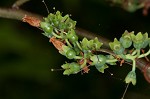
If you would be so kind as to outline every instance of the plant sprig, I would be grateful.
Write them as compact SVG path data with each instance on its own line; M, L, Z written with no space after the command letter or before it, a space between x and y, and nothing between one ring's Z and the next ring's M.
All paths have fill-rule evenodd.
M73 61L72 63L66 63L61 66L64 70L63 74L65 75L76 74L81 71L85 72L83 73L88 73L90 69L89 70L89 66L92 67L94 66L99 72L104 73L104 70L110 66L111 65L116 65L116 61L117 62L121 60L121 66L124 61L132 63L132 69L127 75L125 79L126 84L127 83L132 83L134 86L136 83L136 72L135 74L136 66L136 59L145 57L149 55L150 54L150 50L145 53L141 53L141 49L143 49L147 47L150 48L150 38L148 38L148 33L143 34L140 32L135 35L135 33L126 31L122 35L119 40L115 37L114 41L109 43L110 48L114 53L116 55L105 53L105 56L103 53L99 53L103 44L95 37L94 39L90 40L84 37L81 41L78 38L75 31L76 21L73 21L68 14L64 16L58 11L55 13L51 13L47 16L49 17L44 18L44 21L40 23L40 27L44 32L43 34L49 38L50 38L50 42L54 45L59 52L61 54L65 56Z

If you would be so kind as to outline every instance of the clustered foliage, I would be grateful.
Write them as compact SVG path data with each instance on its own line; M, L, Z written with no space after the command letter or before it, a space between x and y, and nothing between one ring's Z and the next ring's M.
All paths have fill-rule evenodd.
M124 61L129 62L132 64L132 69L127 75L124 82L128 83L132 82L133 85L137 84L136 83L136 72L135 74L136 66L136 59L145 57L150 54L150 49L145 53L141 53L141 50L147 47L149 49L150 45L150 38L148 38L148 33L143 34L140 32L135 35L134 32L131 32L125 31L120 39L115 38L114 41L109 43L110 47L114 54L107 54L100 53L101 48L103 44L104 43L99 42L98 38L97 37L91 40L86 39L88 38L83 38L80 42L78 36L76 35L75 28L76 22L71 19L69 15L62 16L62 15L63 14L58 11L55 13L51 13L47 16L49 17L44 18L44 21L40 23L40 25L41 29L45 32L43 34L49 38L50 38L50 42L54 45L59 52L61 54L65 56L69 59L73 61L72 63L66 63L61 66L64 70L63 74L65 75L76 74L79 72L88 73L90 69L88 68L93 67L95 67L99 72L104 73L105 69L112 65L116 65L116 62L121 61L121 66Z

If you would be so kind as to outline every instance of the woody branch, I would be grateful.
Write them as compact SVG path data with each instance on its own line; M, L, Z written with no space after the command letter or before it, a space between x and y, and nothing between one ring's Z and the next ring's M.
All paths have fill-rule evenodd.
M2 18L6 18L16 20L22 21L22 19L25 15L29 16L34 17L42 21L43 19L43 17L41 15L30 12L20 9L19 10L19 6L23 4L24 3L26 2L21 2L23 3L18 3L17 9L13 7L11 8L1 8L0 6L0 17ZM108 45L109 41L109 40L105 38L98 35L96 35L93 33L80 28L76 28L77 35L81 37L86 37L90 39L95 38L93 37L98 37L99 40L103 43L105 48L108 48L108 49L107 49L102 50L108 53L113 53L109 50L109 43ZM146 62L146 59L138 59L140 60L136 60L137 66L143 73L147 81L150 83L150 71L149 66L150 68L150 64L147 60ZM17 0L20 1L22 0ZM27 1L29 0L24 0ZM16 5L15 3L14 5Z

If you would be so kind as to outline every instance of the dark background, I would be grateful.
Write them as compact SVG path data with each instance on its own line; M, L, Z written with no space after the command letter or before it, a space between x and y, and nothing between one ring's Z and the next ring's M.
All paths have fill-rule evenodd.
M125 89L126 84L124 83L124 79L127 74L131 69L131 66L125 65L121 66L111 66L104 74L100 73L94 68L87 74L81 75L80 73L75 75L64 76L62 71L50 72L51 68L57 69L61 68L60 66L68 60L63 56L59 54L57 50L49 43L49 39L42 35L40 30L36 28L30 26L26 23L14 20L8 19L0 18L0 99L65 99L120 99ZM150 13L147 17L142 15L142 10L139 10L133 13L130 13L122 9L123 8L113 6L105 0L45 0L50 12L54 12L53 7L60 11L64 14L72 14L71 18L77 21L77 26L82 28L96 33L102 36L111 40L115 37L120 37L125 30L139 32L146 32L150 33ZM150 85L145 80L141 72L137 68L137 82L136 86L130 85L126 94L125 99L150 99ZM23 5L21 8L32 12L37 13L43 16L47 16L47 12L45 7L41 0L31 0ZM11 6L15 0L1 0L0 6L3 7L11 7ZM112 72L115 75L111 77L108 71Z

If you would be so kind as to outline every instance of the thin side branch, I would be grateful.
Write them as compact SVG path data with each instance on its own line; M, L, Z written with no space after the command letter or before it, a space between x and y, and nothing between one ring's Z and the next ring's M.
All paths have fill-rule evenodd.
M29 1L31 0L17 0L12 6L12 8L19 9L20 6Z
M37 14L32 13L24 10L18 9L4 8L0 8L0 17L11 19L19 20L22 21L22 19L25 15L38 18L38 19L42 21L43 19L43 17ZM104 46L108 48L109 47L108 43L111 42L109 40L104 38L100 36L95 34L95 33L90 32L80 28L76 28L76 30L77 34L81 37L87 37L88 39L92 39L96 37L98 37L99 41L103 43Z
M22 21L22 18L26 15L32 17L34 17L42 21L43 19L43 17L37 14L36 14L26 11L19 9L4 8L0 8L0 17L5 18L11 19L18 20ZM76 31L78 35L82 37L86 37L90 39L97 37L98 37L98 38L103 44L106 48L109 48L109 44L108 44L110 41L98 35L95 35L95 34L79 28L76 28ZM140 59L136 60L137 67L143 72L144 76L149 83L150 83L150 62L149 62L144 59ZM103 50L103 51L110 52L112 51L107 50Z
M27 11L19 9L5 8L0 8L0 17L5 18L18 20L22 21L22 18L26 15L33 17L35 17L41 20L44 18L41 16Z

